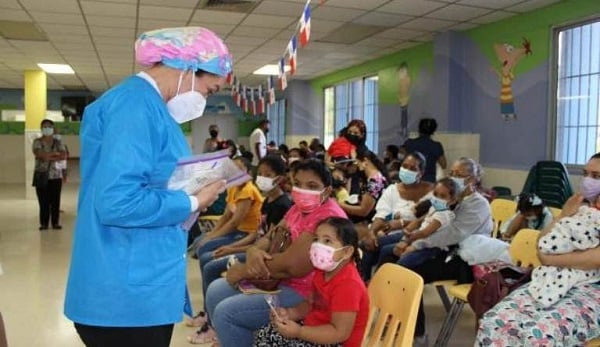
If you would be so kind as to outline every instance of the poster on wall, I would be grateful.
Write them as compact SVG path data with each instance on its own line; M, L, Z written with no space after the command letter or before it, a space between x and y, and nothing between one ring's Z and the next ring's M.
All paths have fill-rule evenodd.
M517 113L515 108L513 92L512 91L512 83L515 79L514 70L520 60L525 56L532 54L530 41L524 37L521 46L517 48L508 43L494 43L494 49L497 59L500 64L500 68L492 67L492 70L497 74L501 84L500 93L500 110L502 118L507 121L513 120L517 120Z

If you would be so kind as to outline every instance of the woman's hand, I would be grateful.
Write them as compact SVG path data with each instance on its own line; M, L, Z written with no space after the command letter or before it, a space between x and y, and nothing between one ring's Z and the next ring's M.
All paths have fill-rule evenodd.
M263 250L259 249L255 247L251 247L247 250L247 254L246 265L248 274L256 278L267 279L271 276L268 268L265 262L267 260L271 260L272 256L268 253Z
M369 232L367 236L362 240L364 247L367 251L374 251L378 246L378 241L377 236L373 235L373 233Z
M584 198L582 194L578 193L576 193L567 200L563 206L560 214L558 218L568 217L572 216L577 213L578 209L582 206Z
M284 320L280 321L276 321L274 324L280 334L284 337L290 339L299 337L302 326L294 321L292 320Z
M395 246L393 250L394 255L395 255L398 257L402 256L402 255L405 251L409 245L408 243L404 241L399 241Z
M198 210L203 211L213 204L218 198L221 193L225 191L226 187L226 180L220 180L205 186L198 191L195 195L198 201Z
M240 280L244 279L245 269L245 268L244 264L240 263L235 263L227 270L225 279L231 286L235 287Z
M218 258L231 254L235 253L235 249L231 247L227 246L222 246L218 248L213 252L213 256L215 259Z

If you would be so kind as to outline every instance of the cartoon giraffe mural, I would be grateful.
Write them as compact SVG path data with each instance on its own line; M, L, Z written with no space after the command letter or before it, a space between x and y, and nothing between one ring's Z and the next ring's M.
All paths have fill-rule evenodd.
M500 100L500 110L503 117L506 120L516 119L517 116L514 105L514 100L512 90L512 82L515 78L513 70L516 66L522 57L532 54L530 41L523 37L522 47L516 48L508 43L500 44L498 43L494 44L494 48L497 59L501 64L501 69L491 68L498 76L501 83Z

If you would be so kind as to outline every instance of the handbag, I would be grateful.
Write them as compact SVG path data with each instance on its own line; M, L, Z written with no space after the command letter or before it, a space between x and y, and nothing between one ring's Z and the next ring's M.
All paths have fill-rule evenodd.
M517 271L510 267L505 267L500 269L487 273L474 281L467 296L468 303L472 308L476 315L477 319L481 318L483 314L494 306L510 293L522 285L530 281L531 277L531 271L521 272Z
M281 226L276 226L272 228L267 237L269 237L270 241L270 246L268 252L270 254L275 254L284 252L288 248L291 243L291 234L288 228ZM248 282L255 286L257 288L263 291L276 291L281 280L269 278L270 279L248 279Z

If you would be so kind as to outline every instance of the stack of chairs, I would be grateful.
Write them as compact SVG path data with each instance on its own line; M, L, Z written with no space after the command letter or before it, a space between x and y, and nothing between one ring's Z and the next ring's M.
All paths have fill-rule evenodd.
M566 167L561 162L553 161L539 161L530 170L522 192L527 193L534 193L540 197L547 206L561 208L568 198L574 194L573 190Z

